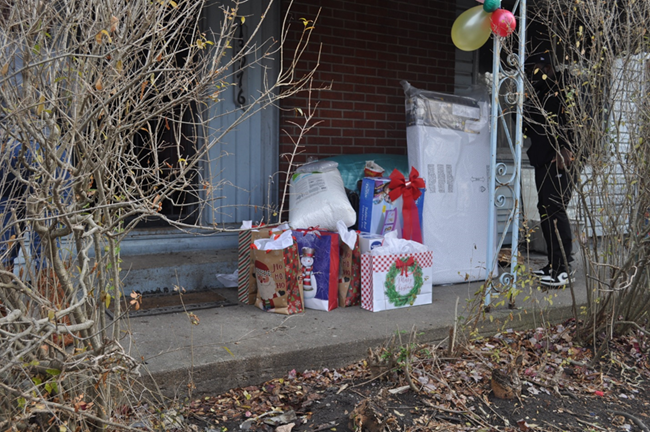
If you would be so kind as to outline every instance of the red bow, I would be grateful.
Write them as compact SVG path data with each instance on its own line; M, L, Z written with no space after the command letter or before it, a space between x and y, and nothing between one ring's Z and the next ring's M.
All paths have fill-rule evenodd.
M396 261L396 266L400 271L400 275L407 277L408 277L408 267L412 266L415 262L413 257L409 257L405 262L398 258Z
M401 196L403 197L402 213L404 218L403 239L412 240L422 243L422 238L421 227L417 207L415 202L421 195L420 189L425 187L425 183L423 179L419 177L419 172L412 166L407 182L405 177L396 169L391 173L389 187L390 191L389 198L394 201Z

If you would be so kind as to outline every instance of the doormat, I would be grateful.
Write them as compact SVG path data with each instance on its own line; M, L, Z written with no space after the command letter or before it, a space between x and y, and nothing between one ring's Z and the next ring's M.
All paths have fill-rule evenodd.
M129 317L136 317L157 315L220 307L235 306L235 304L213 290L202 290L200 291L187 291L181 295L177 292L169 293L143 293L139 302L139 308L136 309L136 305L130 302L134 299L130 296L123 296L121 303L121 313L127 313ZM114 304L107 309L107 314L114 320Z

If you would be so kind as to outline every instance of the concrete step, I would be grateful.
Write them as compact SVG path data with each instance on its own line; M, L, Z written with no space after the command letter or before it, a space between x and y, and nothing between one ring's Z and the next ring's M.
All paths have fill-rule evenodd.
M268 380L285 376L292 368L299 372L324 368L335 369L366 358L369 348L381 345L397 334L408 340L408 334L415 326L418 334L417 342L440 342L448 336L456 315L465 317L476 316L468 307L475 292L479 291L480 283L435 287L433 304L373 313L357 307L338 309L328 312L307 309L304 313L288 316L264 312L252 306L241 305L194 311L200 323L194 326L185 313L130 318L129 341L124 341L134 358L142 359L141 375L147 386L169 397L187 397L189 387L194 388L193 397L221 394L231 388L259 385ZM493 319L486 317L475 322L480 333L486 335L509 329L526 329L564 321L572 316L570 292L558 290L551 305L540 293L525 302L520 298L520 310L509 310L506 304L493 308L490 314ZM578 301L580 305L585 303L585 293L583 284L579 289ZM231 289L225 289L234 300L237 293Z
M132 357L142 360L141 377L150 387L170 397L186 397L191 386L193 397L218 394L231 388L258 385L267 380L284 376L293 369L299 372L326 367L330 369L341 367L364 358L369 347L376 347L398 333L417 328L419 342L438 342L447 337L456 317L475 317L479 309L471 307L480 304L481 281L433 287L433 304L373 313L357 307L339 308L329 312L307 309L304 313L288 316L264 312L253 306L239 304L232 306L199 310L194 312L199 321L198 325L193 325L185 312L128 319L129 328L122 346L128 346ZM572 294L569 288L545 291L527 285L517 300L518 310L509 309L507 298L493 294L494 306L489 314L472 321L481 334L492 334L509 329L533 328L559 322L572 317ZM585 278L583 270L579 269L574 289L579 311L586 300ZM232 302L236 302L236 288L224 288L219 291ZM542 259L530 264L535 269L544 264Z
M224 287L217 279L216 274L233 274L237 268L237 249L228 249L226 250L209 250L190 252L138 255L122 257L121 272L124 285L124 293L128 296L134 289L145 293L156 292L172 292L176 285L187 290L211 289Z

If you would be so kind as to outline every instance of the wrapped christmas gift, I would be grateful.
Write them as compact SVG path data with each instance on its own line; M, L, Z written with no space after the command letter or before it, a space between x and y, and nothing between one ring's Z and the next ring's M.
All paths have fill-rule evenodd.
M398 231L398 237L403 237L404 222L408 222L407 231L410 236L415 229L416 222L421 224L422 212L424 201L424 181L418 177L417 172L413 173L407 181L398 170L394 170L390 178L364 178L362 182L359 203L359 218L358 227L361 232L379 235L383 235L392 231ZM407 203L408 221L404 220L404 202ZM412 202L417 210L417 217L412 216ZM410 197L414 197L411 203Z
M319 230L313 229L294 230L293 234L296 240L300 256L300 268L306 308L330 311L338 306L339 252L339 237L338 233Z
M388 186L389 190L389 198L392 202L396 202L400 198L402 199L400 209L401 209L400 216L401 237L407 240L411 240L422 243L422 213L423 195L422 191L425 187L425 181L419 177L419 172L412 166L408 180L396 168L390 175L391 180ZM420 207L418 208L417 200L420 200Z
M286 315L304 312L304 304L300 266L297 244L290 231L285 231L280 234L274 234L271 238L254 240L253 247L254 271L257 283L257 292L255 305L262 310Z
M340 239L340 257L338 289L339 295L339 307L359 306L360 302L360 292L361 258L359 236L357 232L353 230L348 230L343 221L338 221L338 228Z
M384 245L374 249L369 253L362 254L361 265L362 276L361 280L362 308L374 312L432 303L432 286L431 271L433 258L431 252L423 245L417 242L397 238L396 233L390 233L385 236Z

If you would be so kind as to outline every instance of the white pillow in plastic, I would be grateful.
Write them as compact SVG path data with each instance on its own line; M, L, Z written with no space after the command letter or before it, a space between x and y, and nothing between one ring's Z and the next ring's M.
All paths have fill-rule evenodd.
M291 179L290 190L290 205L289 224L294 229L303 229L315 227L330 231L336 231L338 221L342 220L348 228L356 222L356 214L347 197L342 178L335 162L317 162L300 167Z

